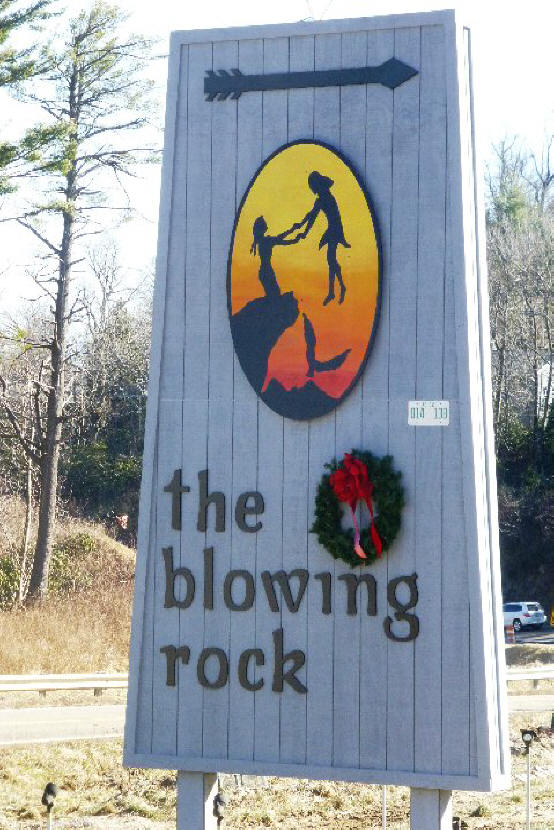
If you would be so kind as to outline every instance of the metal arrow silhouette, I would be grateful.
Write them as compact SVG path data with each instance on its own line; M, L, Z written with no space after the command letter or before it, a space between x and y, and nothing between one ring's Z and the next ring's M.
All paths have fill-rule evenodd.
M222 101L229 97L236 100L245 92L280 90L317 87L357 85L377 83L393 89L405 82L419 72L415 69L394 57L377 66L326 70L245 75L238 69L213 71L208 69L204 81L204 90L207 101Z

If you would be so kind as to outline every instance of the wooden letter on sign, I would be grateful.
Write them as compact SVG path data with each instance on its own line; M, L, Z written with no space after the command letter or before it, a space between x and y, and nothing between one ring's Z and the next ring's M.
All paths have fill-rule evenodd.
M171 47L153 331L124 757L129 766L338 779L407 785L415 788L489 790L505 786L509 775L491 410L487 294L479 168L474 147L472 37L453 11L423 14L173 34ZM354 450L392 459L405 491L400 530L377 561L350 568L319 545L313 526L315 497L329 461ZM387 515L386 494L374 486L375 525ZM356 521L367 529L370 516L364 507Z

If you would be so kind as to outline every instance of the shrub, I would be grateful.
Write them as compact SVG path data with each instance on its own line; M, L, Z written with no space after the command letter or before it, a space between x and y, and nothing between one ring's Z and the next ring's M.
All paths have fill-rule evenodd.
M61 515L57 524L49 572L49 592L54 598L76 593L91 592L95 594L130 585L134 577L135 563L134 551L108 534L102 525ZM0 497L0 609L10 607L17 597L19 590L19 572L21 556L21 543L25 513L23 501L15 497ZM27 553L25 580L28 580L33 562L33 553L36 541L36 532L34 527Z
M98 441L88 445L72 449L66 461L64 468L66 495L74 499L88 511L98 514L114 511L136 513L141 473L141 458L137 456L119 454L113 455L105 441Z
M18 570L13 560L10 556L2 556L0 559L0 608L11 606L18 596L19 584L19 575Z
M52 592L64 594L73 591L84 590L91 587L92 575L87 568L80 567L87 556L94 552L96 545L95 539L88 533L84 531L79 531L66 536L55 544L52 554L49 581L49 588Z
M471 817L490 817L491 813L490 809L484 804L479 804L477 808L471 813Z

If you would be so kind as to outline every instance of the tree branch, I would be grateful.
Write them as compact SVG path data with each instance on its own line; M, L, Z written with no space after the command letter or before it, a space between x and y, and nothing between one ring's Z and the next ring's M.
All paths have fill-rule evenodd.
M18 218L16 221L21 225L32 232L40 241L44 244L59 258L61 258L61 251L41 234L35 227L21 218Z
M2 396L0 400L2 406L12 427L14 434L27 456L31 457L36 464L40 464L40 457L33 448L33 446L24 435L16 416L11 407L6 400L5 396L6 390L6 383L3 377L0 376L0 385L2 388Z

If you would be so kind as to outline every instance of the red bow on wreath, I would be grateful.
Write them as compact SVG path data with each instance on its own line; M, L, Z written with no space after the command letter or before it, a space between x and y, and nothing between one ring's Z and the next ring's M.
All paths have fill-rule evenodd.
M354 550L361 559L367 559L366 554L360 544L360 530L355 512L358 502L365 501L370 515L370 530L377 557L381 557L381 541L374 523L374 513L372 499L374 484L369 480L366 466L362 461L350 454L346 453L341 467L331 474L330 483L334 493L340 501L348 504L351 511L354 530Z

